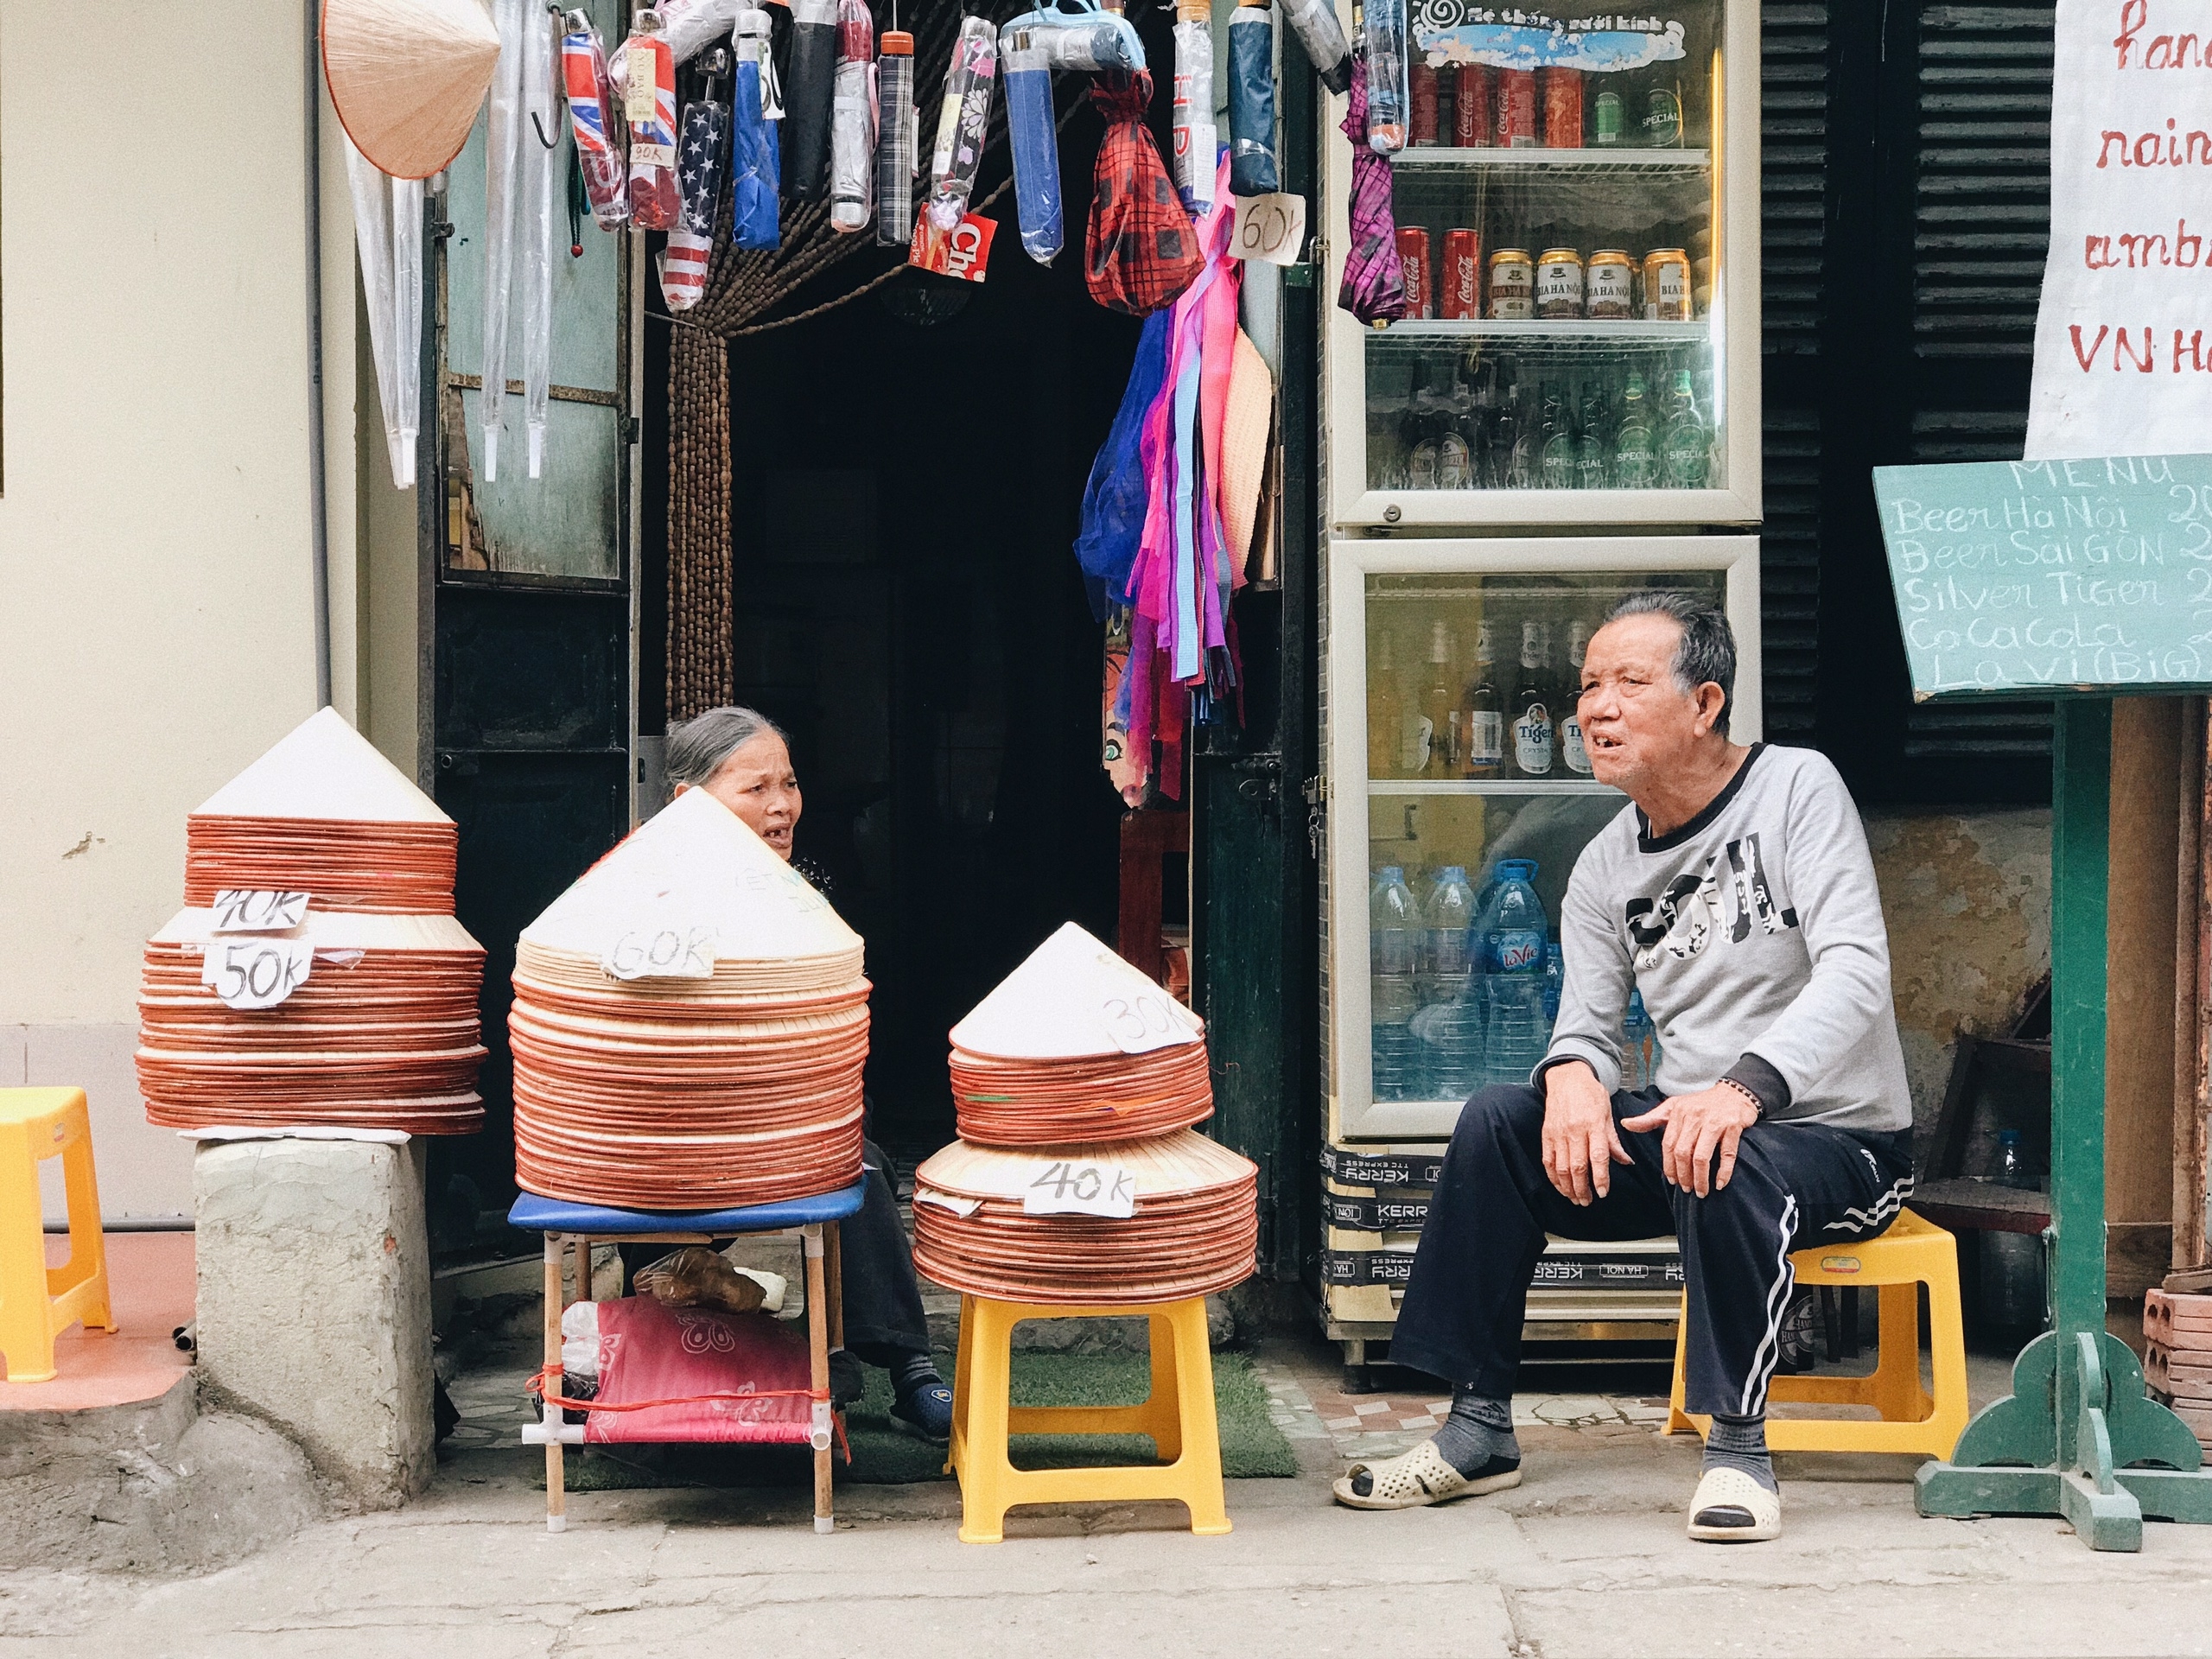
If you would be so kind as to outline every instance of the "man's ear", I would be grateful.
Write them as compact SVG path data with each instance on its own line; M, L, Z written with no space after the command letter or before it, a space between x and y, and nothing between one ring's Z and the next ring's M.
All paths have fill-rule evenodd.
M1695 694L1699 736L1706 735L1713 730L1726 705L1726 694L1716 682L1707 682L1698 687Z
M691 789L693 785L687 782L678 782L672 786L671 798L679 796Z

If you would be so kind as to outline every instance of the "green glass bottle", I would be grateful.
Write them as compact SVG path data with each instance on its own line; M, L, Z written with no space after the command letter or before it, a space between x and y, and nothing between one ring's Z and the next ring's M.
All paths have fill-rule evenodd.
M1587 490L1609 488L1611 483L1606 441L1608 415L1602 390L1594 380L1586 383L1580 409L1576 454L1576 487Z
M1575 488L1577 472L1577 443L1562 395L1555 383L1546 386L1541 416L1541 484L1542 488L1563 490Z
M1615 439L1613 464L1615 486L1623 489L1649 489L1660 486L1658 442L1643 374L1631 371L1624 389L1623 409Z
M1710 437L1697 409L1691 372L1684 368L1675 372L1661 450L1661 463L1666 488L1700 489L1708 484Z

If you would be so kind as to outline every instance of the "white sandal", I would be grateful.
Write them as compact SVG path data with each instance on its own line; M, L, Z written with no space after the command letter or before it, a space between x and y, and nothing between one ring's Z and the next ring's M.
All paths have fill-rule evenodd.
M1421 1507L1517 1486L1522 1482L1519 1468L1474 1480L1462 1475L1439 1452L1433 1440L1427 1440L1399 1457L1377 1463L1357 1463L1334 1483L1333 1492L1338 1503L1358 1510L1387 1510ZM1363 1470L1370 1476L1370 1491L1363 1496L1354 1490L1353 1480Z
M1688 1535L1693 1541L1716 1542L1762 1541L1777 1537L1781 1530L1781 1504L1778 1493L1769 1490L1740 1468L1718 1467L1703 1473L1688 1510ZM1715 1510L1734 1510L1750 1517L1749 1523L1729 1524L1734 1516L1705 1518Z

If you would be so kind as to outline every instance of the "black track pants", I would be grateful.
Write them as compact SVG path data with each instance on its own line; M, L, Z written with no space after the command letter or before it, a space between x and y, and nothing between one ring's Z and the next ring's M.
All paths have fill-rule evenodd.
M1795 1283L1789 1252L1827 1242L1872 1237L1887 1228L1912 1190L1910 1131L1860 1135L1819 1125L1762 1122L1745 1131L1730 1185L1701 1198L1667 1184L1661 1171L1662 1132L1619 1135L1632 1164L1612 1166L1610 1194L1579 1207L1552 1186L1541 1163L1542 1096L1528 1085L1494 1085L1479 1091L1462 1111L1430 1206L1389 1349L1392 1360L1495 1399L1510 1396L1519 1361L1526 1293L1548 1233L1582 1242L1627 1241L1674 1233L1678 1237L1688 1293L1687 1405L1694 1413L1761 1414L1779 1347L1779 1325ZM1649 1110L1658 1095L1614 1095L1616 1121Z

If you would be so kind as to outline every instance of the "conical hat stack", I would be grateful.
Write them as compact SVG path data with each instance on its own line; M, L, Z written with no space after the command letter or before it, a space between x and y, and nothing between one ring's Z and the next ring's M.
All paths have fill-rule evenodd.
M969 1143L1002 1147L1027 1147L1163 1134L1199 1123L1213 1112L1203 1024L1147 977L1071 922L1055 932L953 1029L950 1071L959 1135Z
M188 817L185 903L206 908L223 889L304 890L314 909L417 914L452 913L457 837L454 823L331 708L309 718Z
M914 1213L916 1264L931 1279L974 1294L1045 1304L1136 1306L1207 1294L1238 1283L1253 1271L1257 1237L1256 1166L1189 1128L1211 1114L1208 1059L1200 1021L1093 937L1071 923L1052 937L953 1030L950 1066L961 1139L926 1160L917 1173ZM1135 1198L1128 1217L1030 1211L1032 1194L1072 1164L1103 1164L1129 1182Z
M527 1191L564 1200L664 1211L733 1207L832 1191L861 1176L861 1080L869 1031L862 944L825 900L720 802L696 789L682 795L592 868L521 934L509 1028L513 1049L518 1183Z
M146 945L140 1002L139 1084L150 1122L175 1128L339 1126L460 1135L480 1129L479 1010L484 951L452 916L455 825L332 709L325 709L297 728L188 818L187 906ZM209 952L270 943L305 957L304 977L273 1007L232 1007L211 982ZM225 890L305 893L305 914L294 926L242 933L222 931L214 901Z

